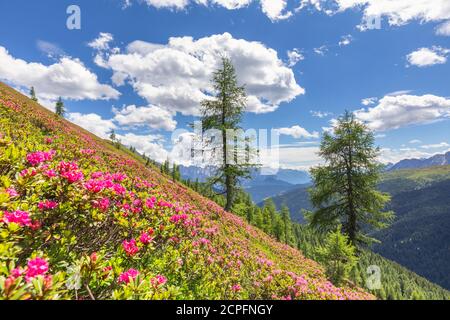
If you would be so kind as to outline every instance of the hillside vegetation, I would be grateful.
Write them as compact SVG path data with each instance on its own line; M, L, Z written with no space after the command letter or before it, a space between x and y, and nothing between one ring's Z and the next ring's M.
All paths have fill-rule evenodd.
M249 299L374 299L372 295L349 284L344 288L337 288L326 279L323 268L291 247L280 243L248 224L241 218L224 211L215 203L160 174L155 168L147 167L141 158L62 119L0 82L0 298L7 299Z
M392 200L388 207L396 213L396 218L390 227L384 230L373 233L372 236L380 240L382 244L374 245L373 250L385 257L393 260L422 276L446 288L450 288L450 271L449 266L450 240L449 236L450 224L450 204L448 196L450 192L450 166L438 166L429 168L401 170L385 173L379 186L380 190L392 194ZM304 222L301 209L311 210L312 207L308 197L307 187L302 187L273 198L278 208L285 202L291 210L293 221Z

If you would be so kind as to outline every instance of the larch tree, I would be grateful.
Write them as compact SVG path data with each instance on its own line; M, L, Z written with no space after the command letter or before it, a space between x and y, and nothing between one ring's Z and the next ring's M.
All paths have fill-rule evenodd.
M220 186L222 193L226 195L226 199L224 208L229 212L232 208L233 202L240 179L248 178L250 174L250 166L248 161L236 161L239 157L235 142L229 140L230 132L238 132L240 129L240 123L246 107L246 95L244 87L238 85L235 69L231 62L228 58L222 58L221 67L214 73L212 81L215 95L212 99L207 99L201 102L202 124L203 131L214 129L221 133L221 140L217 143L219 151L215 165L217 169L214 175L210 180L210 184Z
M57 102L56 101L55 112L56 114L61 117L64 117L65 112L65 107L61 97L60 96Z
M338 225L343 225L343 231L348 237L351 244L369 243L375 239L368 238L367 233L371 228L380 229L386 227L393 217L393 212L383 210L390 199L390 195L378 191L377 186L380 180L381 166L377 160L380 150L374 146L374 136L367 126L356 119L353 113L347 112L339 118L331 133L325 133L322 140L319 154L326 163L310 170L315 187L310 189L310 197L315 210L309 213L307 218L312 226L325 231L335 230Z
M32 86L30 90L30 96L31 100L36 101L34 102L38 102L38 98L36 97L36 93L34 87Z

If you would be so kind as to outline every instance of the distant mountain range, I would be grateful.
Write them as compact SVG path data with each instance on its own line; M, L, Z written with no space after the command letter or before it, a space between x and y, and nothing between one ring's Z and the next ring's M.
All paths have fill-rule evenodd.
M450 151L445 154L439 154L429 158L419 159L408 159L402 160L395 164L391 164L387 166L387 171L392 171L404 169L413 169L424 168L428 167L446 165L450 165Z
M288 169L280 169L275 173L271 175L267 175L263 174L261 169L254 169L251 174L251 179L244 180L242 186L252 197L253 201L257 203L264 200L266 198L281 194L311 181L309 174L305 171ZM214 172L214 167L211 166L202 168L194 166L180 166L180 170L181 176L185 179L190 179L194 182L197 178L200 182L205 182Z

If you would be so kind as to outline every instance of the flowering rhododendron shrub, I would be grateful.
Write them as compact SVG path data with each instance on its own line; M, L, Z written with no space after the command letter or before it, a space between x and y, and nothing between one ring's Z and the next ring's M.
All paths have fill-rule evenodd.
M142 159L124 150L119 150L109 143L58 117L4 85L0 85L0 298L5 299L307 299L370 299L374 297L355 287L336 288L326 278L323 268L315 262L307 259L298 251L277 241L184 186L169 180L155 169L146 167Z

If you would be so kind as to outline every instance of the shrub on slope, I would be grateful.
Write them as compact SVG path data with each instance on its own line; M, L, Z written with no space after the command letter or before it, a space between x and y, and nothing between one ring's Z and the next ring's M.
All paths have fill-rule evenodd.
M373 299L371 295L357 288L336 288L325 277L322 267L290 247L280 244L235 216L224 211L217 205L181 185L169 181L155 170L147 168L138 160L78 127L63 120L6 86L0 85L0 298L7 299L223 299Z

